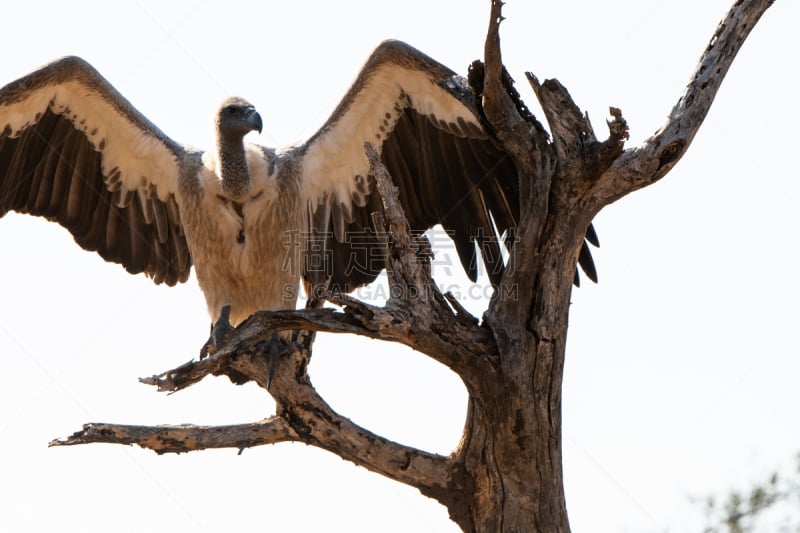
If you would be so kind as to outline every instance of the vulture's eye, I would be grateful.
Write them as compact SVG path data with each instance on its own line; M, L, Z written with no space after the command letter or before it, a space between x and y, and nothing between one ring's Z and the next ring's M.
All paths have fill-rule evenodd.
M226 106L226 111L229 115L233 115L236 114L237 110L238 109L234 106L228 106L227 108Z

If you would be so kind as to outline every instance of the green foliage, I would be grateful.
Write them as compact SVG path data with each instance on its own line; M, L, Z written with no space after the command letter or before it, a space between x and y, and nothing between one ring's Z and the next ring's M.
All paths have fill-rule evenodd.
M706 526L702 533L751 533L755 532L800 533L800 455L798 453L796 470L787 476L775 471L766 480L755 483L745 491L733 490L721 501L713 496L707 498L705 502Z

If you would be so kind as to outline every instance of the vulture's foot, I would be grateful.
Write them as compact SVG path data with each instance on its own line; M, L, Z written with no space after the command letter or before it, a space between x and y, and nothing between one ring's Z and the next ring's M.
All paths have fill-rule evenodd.
M210 336L209 338L201 349L200 356L201 359L214 354L226 344L231 337L235 330L230 321L230 315L231 309L228 304L222 308L220 316L216 322L212 324Z
M266 387L269 392L273 380L275 376L278 363L281 356L292 348L294 343L288 341L279 334L273 334L268 340L260 343L256 346L255 352L262 357L266 356L266 360L268 368L267 385ZM250 377L238 371L226 366L214 375L224 375L228 377L233 384L240 385L251 381Z

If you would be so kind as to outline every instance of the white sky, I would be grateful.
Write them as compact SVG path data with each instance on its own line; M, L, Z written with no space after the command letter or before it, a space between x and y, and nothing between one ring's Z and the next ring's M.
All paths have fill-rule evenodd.
M772 467L789 463L800 447L798 338L797 225L798 68L800 3L780 0L769 10L745 44L688 154L662 182L610 206L595 220L603 247L595 253L601 282L574 291L564 387L564 461L570 519L575 532L699 531L698 507L688 501L754 479ZM177 531L457 531L442 507L416 492L309 446L289 445L163 456L142 449L108 445L47 449L50 439L69 435L85 422L222 424L254 421L272 413L273 401L254 386L238 387L216 378L169 397L137 383L137 378L172 368L193 357L207 335L209 323L201 293L193 281L178 288L159 287L81 250L64 230L40 220L8 214L0 223L0 346L3 352L0 388L0 531L172 532ZM79 54L88 60L157 125L179 142L207 147L211 129L210 113L222 98L235 93L252 100L265 120L265 133L249 140L278 147L307 138L328 116L373 47L386 37L405 40L461 73L482 52L489 0L265 2L257 8L241 2L157 2L15 2L3 10L0 85L59 55ZM528 104L537 109L522 72L559 79L592 118L601 137L608 106L620 106L631 128L633 146L659 127L686 84L705 45L732 0L635 0L541 2L510 0L502 30L505 60ZM317 343L311 369L313 381L337 411L374 431L404 443L446 454L459 442L466 394L455 375L415 353L350 337L334 337ZM473 298L464 287L464 301L479 313L485 304Z

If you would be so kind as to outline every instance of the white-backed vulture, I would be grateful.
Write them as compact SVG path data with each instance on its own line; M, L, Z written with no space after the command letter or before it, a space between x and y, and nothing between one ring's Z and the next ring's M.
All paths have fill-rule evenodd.
M401 201L413 230L422 231L439 223L449 233L469 278L476 279L479 249L491 281L497 282L502 272L500 235L516 226L519 215L518 186L515 167L484 125L474 95L462 77L403 42L385 41L375 50L330 118L306 143L279 151L243 142L246 133L263 128L260 116L246 100L232 97L221 104L216 116L216 147L210 151L197 150L170 139L138 111L86 62L73 56L57 60L0 89L0 217L10 210L44 217L69 229L78 244L124 266L131 273L145 273L157 283L172 285L186 280L193 264L213 322L227 310L234 325L256 311L295 308L300 276L315 284L330 278L333 289L347 291L374 280L384 266L369 214L382 206L371 184L364 142L374 143L399 189ZM580 261L590 278L596 277L587 248ZM309 244L309 234L319 239Z

